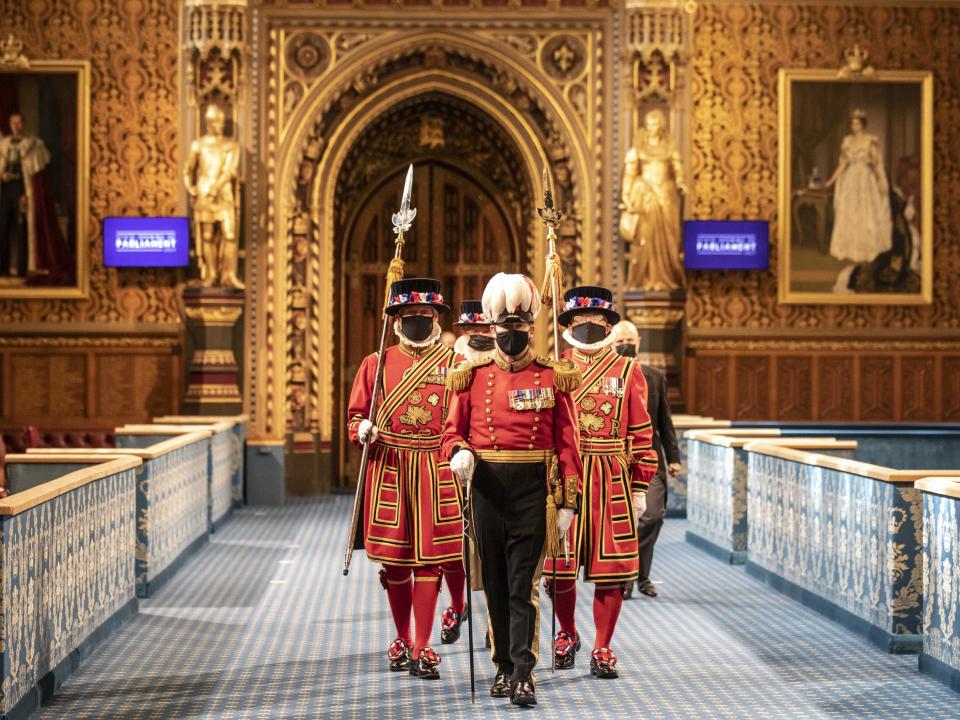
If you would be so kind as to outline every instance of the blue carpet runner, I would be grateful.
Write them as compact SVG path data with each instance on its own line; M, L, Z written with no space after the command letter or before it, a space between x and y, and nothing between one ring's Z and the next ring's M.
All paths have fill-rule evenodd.
M393 636L387 603L374 566L357 552L349 578L341 577L343 543L352 499L336 497L266 508L243 509L152 598L141 602L141 613L102 646L35 717L81 719L293 718L418 718L492 718L491 714L525 712L485 695L493 674L483 642L483 611L475 628L478 676L478 703L470 706L466 638L452 646L440 645L438 628L433 639L443 658L440 681L422 681L386 669L385 651ZM613 646L622 663L620 680L596 680L589 675L589 652L580 654L576 669L551 673L548 660L538 668L540 705L530 718L801 718L960 718L960 696L916 671L916 657L886 655L861 638L684 542L685 520L668 520L658 544L653 575L661 596L653 600L637 595L625 604ZM589 648L592 638L592 587L580 586L577 620ZM542 598L542 658L548 657L550 604ZM482 593L475 594L477 610L482 611Z

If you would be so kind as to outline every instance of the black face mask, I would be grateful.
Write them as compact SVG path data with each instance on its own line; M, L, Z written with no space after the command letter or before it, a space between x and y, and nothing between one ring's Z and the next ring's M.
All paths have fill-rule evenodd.
M636 346L629 343L619 344L615 347L617 353L622 356L632 357L636 357Z
M401 328L404 337L413 342L422 342L429 338L434 328L434 318L430 316L415 315L401 318Z
M470 336L467 343L470 348L480 351L488 351L493 349L495 342L494 337L487 335L482 335L479 334Z
M496 338L496 343L502 353L508 356L517 356L524 352L529 343L529 331L511 330L497 333Z
M607 335L606 326L591 322L587 322L574 326L571 330L571 334L573 338L579 342L586 344L593 344L601 341L605 339Z

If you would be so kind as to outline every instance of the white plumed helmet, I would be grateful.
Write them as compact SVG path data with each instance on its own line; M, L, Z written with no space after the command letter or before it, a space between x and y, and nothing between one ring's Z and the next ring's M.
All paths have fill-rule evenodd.
M541 302L539 292L533 281L525 275L517 274L497 273L488 282L482 296L483 314L494 323L514 322L533 322L539 313Z

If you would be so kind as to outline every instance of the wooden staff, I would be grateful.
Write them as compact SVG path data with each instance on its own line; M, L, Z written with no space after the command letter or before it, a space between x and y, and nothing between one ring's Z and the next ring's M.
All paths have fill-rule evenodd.
M544 165L542 178L544 191L543 207L538 209L538 214L547 229L548 250L543 284L541 290L541 299L543 303L551 302L553 327L553 359L559 361L559 343L558 300L563 281L563 271L556 248L557 235L556 230L562 217L562 212L554 206L549 171ZM556 579L557 548L555 543L551 549L552 559L552 570L551 575L552 595L551 643L556 635L556 605L558 594ZM563 537L564 551L567 566L569 566L569 544L566 532ZM555 657L550 665L553 673L557 667ZM556 488L551 488L556 496Z
M389 328L389 316L386 312L389 302L391 289L394 282L403 278L404 268L402 253L405 232L409 230L416 213L416 208L410 208L413 177L413 168L412 163L408 168L402 196L400 210L392 215L393 232L396 236L394 257L391 261L386 276L386 289L383 310L383 323L379 346L378 358L369 410L367 418L370 422L375 423L378 401L378 391L383 370L386 341ZM365 494L366 471L370 453L371 442L368 438L363 444L360 466L353 508L352 520L350 524L344 559L343 576L348 575Z

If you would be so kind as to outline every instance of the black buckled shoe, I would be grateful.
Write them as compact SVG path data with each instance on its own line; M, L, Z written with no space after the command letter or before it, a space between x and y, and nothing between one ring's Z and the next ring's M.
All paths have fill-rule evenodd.
M511 695L511 703L520 706L531 706L537 704L534 686L530 680L525 680L514 683Z
M410 660L409 674L424 679L434 680L440 678L439 665L441 661L440 656L431 647L425 647L421 649L418 658Z
M581 644L579 637L575 638L569 633L561 630L556 635L554 641L554 665L556 669L572 669L575 665L575 659L576 653L580 650Z
M461 637L461 627L466 617L466 613L457 613L452 607L448 607L441 616L441 642L444 644L453 644Z
M638 581L638 586L639 592L649 597L654 598L658 596L654 583L648 579Z
M600 648L592 651L591 656L591 673L599 678L608 679L618 678L617 663L617 656L608 648Z
M512 689L511 677L507 672L497 671L494 682L490 690L490 697L504 698L511 697Z
M409 669L410 661L410 646L402 638L398 638L393 641L388 650L388 654L389 666L391 671L404 671Z

